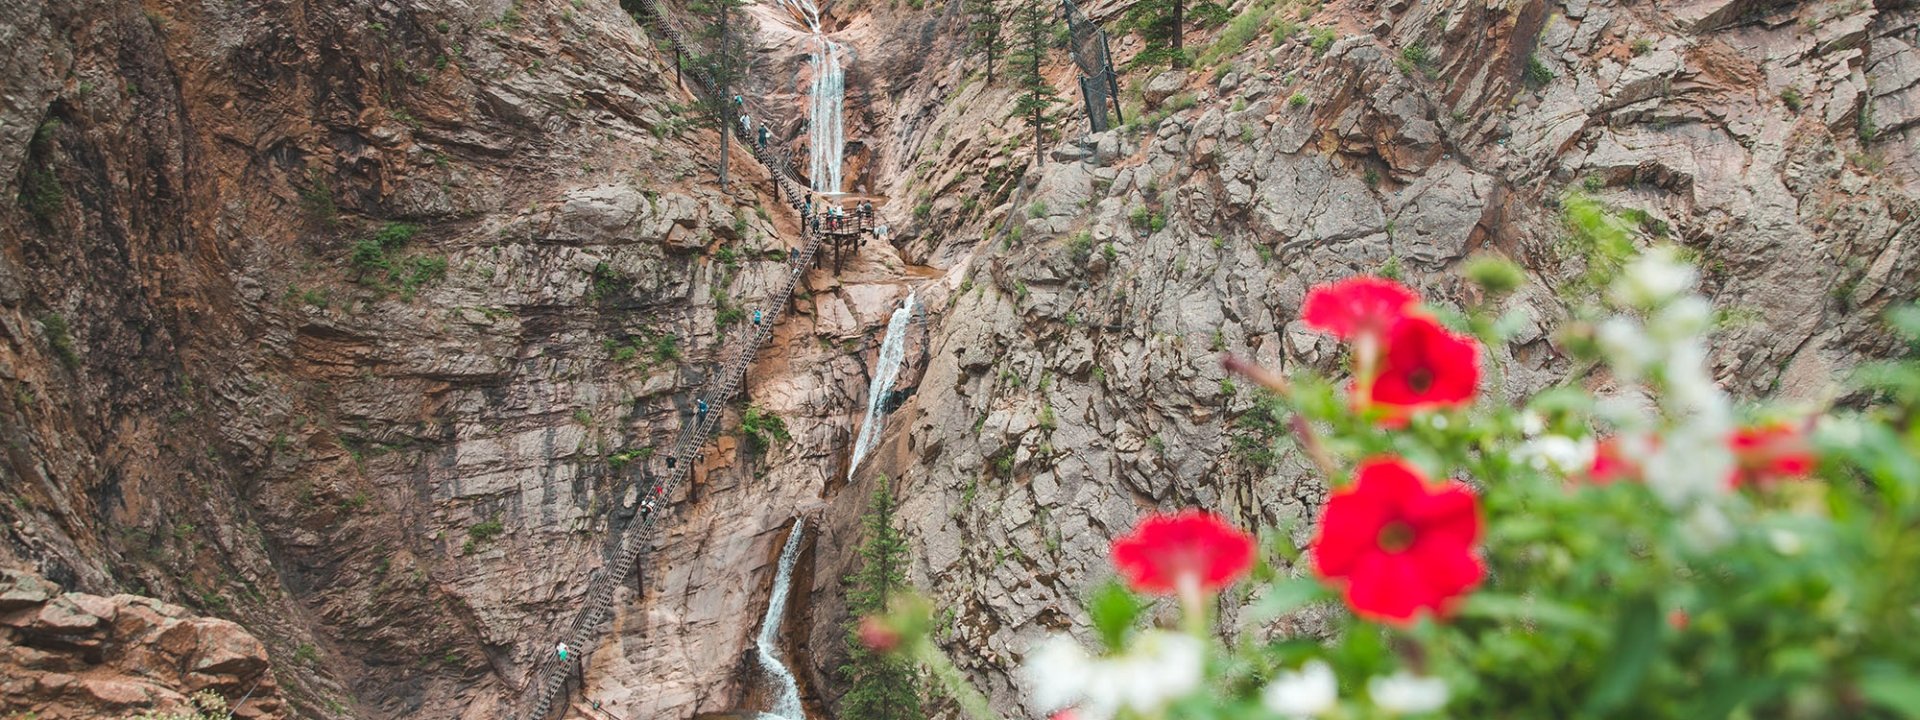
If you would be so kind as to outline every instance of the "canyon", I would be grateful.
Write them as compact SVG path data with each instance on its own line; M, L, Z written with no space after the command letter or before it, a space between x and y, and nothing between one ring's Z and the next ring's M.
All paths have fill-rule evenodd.
M1514 258L1529 274L1505 308L1521 329L1490 391L1517 398L1568 379L1605 391L1613 378L1575 366L1557 338L1586 259L1568 239L1562 204L1574 192L1636 219L1638 242L1679 242L1699 264L1717 311L1715 379L1736 395L1843 404L1851 368L1901 350L1879 318L1920 293L1920 6L1901 0L1784 3L1767 0L1244 0L1187 34L1193 66L1129 65L1143 41L1118 27L1126 2L1079 6L1108 28L1124 86L1116 128L1090 133L1068 53L1052 50L1044 74L1062 98L1041 148L1018 116L1003 57L989 81L960 3L745 3L751 61L737 89L750 115L820 190L872 202L883 228L804 272L792 298L778 297L806 233L775 178L735 137L725 186L716 181L720 134L643 11L608 0L421 0L412 3L0 0L0 254L0 630L8 681L0 713L89 718L176 707L204 688L236 701L239 717L518 718L546 659L649 497L678 438L762 311L793 303L751 365L738 402L715 404L722 433L698 451L641 558L558 711L570 717L834 717L846 618L843 579L856 565L863 505L881 476L898 492L915 585L946 611L937 640L1007 716L1035 717L1012 671L1042 636L1085 629L1084 592L1110 575L1106 544L1151 508L1201 507L1305 539L1326 490L1298 450L1262 431L1263 399L1219 369L1223 352L1279 368L1335 368L1339 350L1295 320L1307 287L1358 272L1393 273L1442 304L1474 299L1457 268L1477 252ZM667 23L692 36L707 20L697 7L661 3ZM779 418L782 432L743 430L747 416ZM778 661L791 678L764 670L762 627ZM1310 613L1269 631L1315 633Z

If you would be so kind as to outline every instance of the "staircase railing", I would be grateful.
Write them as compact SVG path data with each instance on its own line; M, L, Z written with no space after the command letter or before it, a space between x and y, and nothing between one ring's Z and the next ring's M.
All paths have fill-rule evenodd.
M641 509L624 533L610 566L592 580L583 606L561 639L577 653L591 647L608 613L616 590L627 581L641 553L651 544L652 534L667 511L665 500L692 474L693 462L720 424L724 405L737 393L756 354L771 338L773 328L784 318L793 294L822 243L823 235L809 233L806 247L789 265L788 277L776 297L779 301L772 313L756 323L747 345L722 367L718 389L701 397L709 409L704 413L697 413L694 424L683 425L671 455L675 462L665 477L645 492ZM577 657L562 661L555 655L546 655L537 672L539 680L529 718L536 720L546 718L572 673Z
M803 212L800 223L808 244L789 264L788 278L775 296L774 312L757 322L746 346L721 367L718 387L701 397L709 411L696 414L694 423L682 425L669 455L674 460L665 476L645 491L640 511L623 532L606 568L591 581L582 607L564 631L561 641L580 653L591 647L609 613L614 595L632 573L640 555L652 544L653 534L667 513L666 501L691 474L697 455L720 426L725 404L737 393L758 350L771 338L773 328L783 319L797 286L816 256L825 236L808 229L810 217ZM757 143L746 129L728 121L727 131L737 137L772 174L778 194L798 212L807 208L807 194L785 150L773 151ZM578 656L561 661L556 654L545 654L536 671L535 695L528 718L540 720L548 716L573 673ZM650 17L649 25L683 56L691 56L679 33L669 25L653 0L638 0ZM712 77L698 67L691 73L693 89L718 103L727 99L714 96Z

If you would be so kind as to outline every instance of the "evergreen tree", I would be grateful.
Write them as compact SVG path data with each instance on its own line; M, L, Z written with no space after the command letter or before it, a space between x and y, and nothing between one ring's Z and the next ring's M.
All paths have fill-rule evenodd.
M705 76L710 94L699 99L700 110L721 134L719 181L722 187L726 186L729 162L730 135L738 121L739 109L732 99L739 93L737 86L744 76L750 61L746 39L754 34L751 17L744 12L745 0L693 0L688 7L696 15L713 17L712 22L702 26L696 34L699 55L691 62Z
M1140 37L1146 46L1129 62L1130 66L1151 65L1165 63L1176 68L1185 67L1190 59L1184 48L1184 28L1191 14L1204 25L1217 24L1229 18L1231 13L1222 5L1209 1L1196 4L1189 14L1186 0L1136 0L1123 15L1122 25Z
M888 488L886 477L881 477L862 522L866 539L860 550L861 566L846 578L848 607L852 618L847 625L848 660L839 670L848 683L848 692L841 698L839 716L846 720L924 720L915 665L907 658L890 656L870 650L860 641L858 628L861 617L885 612L888 598L906 587L907 545L904 535L892 525L898 505Z
M992 83L994 75L993 70L995 57L1004 52L1007 44L1003 36L1002 19L995 6L994 0L964 0L964 8L968 19L969 49L984 53L986 61L986 82Z
M1054 21L1049 0L1020 0L1020 4L1014 15L1013 51L1010 59L1013 77L1021 94L1016 98L1014 114L1024 118L1034 133L1035 163L1040 162L1047 112L1057 101L1057 93L1041 73L1047 51L1053 40Z

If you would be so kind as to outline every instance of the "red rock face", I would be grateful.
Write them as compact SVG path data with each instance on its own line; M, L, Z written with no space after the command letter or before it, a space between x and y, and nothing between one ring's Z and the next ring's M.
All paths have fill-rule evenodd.
M232 621L194 616L181 607L133 595L102 596L66 592L36 575L20 570L0 569L0 678L0 713L52 720L125 716L146 711L187 712L196 709L194 697L218 697L237 717L264 719L285 717L264 645Z

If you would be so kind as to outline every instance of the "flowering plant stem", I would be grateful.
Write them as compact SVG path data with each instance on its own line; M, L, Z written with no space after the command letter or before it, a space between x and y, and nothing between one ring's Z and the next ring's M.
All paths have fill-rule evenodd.
M911 650L914 658L926 668L935 680L972 720L998 720L986 698L932 641L914 643Z

